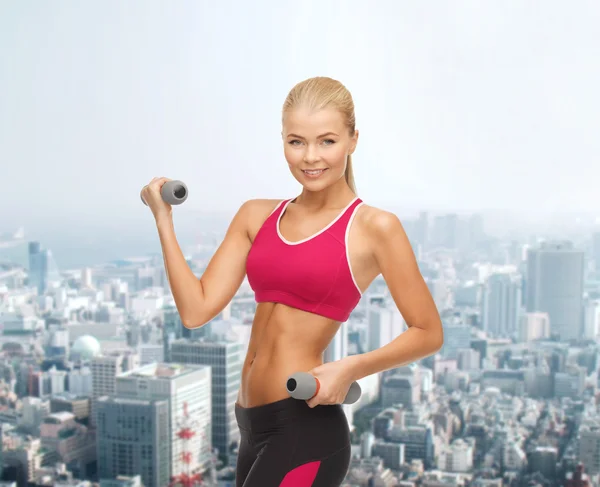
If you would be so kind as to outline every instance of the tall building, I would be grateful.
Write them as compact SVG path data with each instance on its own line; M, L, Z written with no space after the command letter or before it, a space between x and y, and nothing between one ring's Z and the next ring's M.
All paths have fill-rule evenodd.
M217 448L220 454L226 457L229 452L230 444L239 442L239 430L235 414L235 404L241 383L241 374L244 357L244 351L241 343L233 342L206 340L191 341L182 339L171 343L171 356L172 362L180 364L189 364L210 366L212 370L212 439L213 447Z
M579 431L579 445L578 458L583 464L587 473L594 475L600 473L600 425L597 420L587 419L582 422Z
M98 473L100 479L112 480L122 475L141 475L144 487L163 487L169 484L170 459L169 454L169 406L167 400L148 400L116 398L102 395L97 402L97 419L98 425L96 434Z
M527 312L547 312L550 320L551 333L562 340L576 340L582 337L582 317L584 273L584 255L583 251L576 249L570 241L554 241L543 243L537 248L527 250L527 289L526 308Z
M471 327L468 325L457 323L443 323L444 337L444 343L440 353L444 358L457 359L459 350L469 349L471 344Z
M584 305L584 327L583 332L584 338L591 340L597 340L600 336L600 300L586 298Z
M521 277L518 275L513 275L506 273L494 273L489 276L485 283L483 295L482 308L483 329L490 335L498 337L510 337L516 335L518 328L518 323L521 306Z
M183 453L191 451L190 467L192 471L204 471L208 466L212 458L211 423L211 370L208 366L152 363L121 374L116 378L115 397L121 398L152 401L165 400L168 405L168 428L170 437L167 442L170 461L170 476L176 476L186 472L187 466L183 459ZM186 445L185 440L178 435L186 410L195 434Z
M368 325L368 349L373 350L377 349L389 343L399 335L404 330L404 322L402 317L397 308L393 305L388 306L374 302L369 302L367 309Z
M39 294L41 294L47 289L48 269L48 263L47 254L41 247L40 242L29 242L29 283L37 289Z
M469 227L469 243L471 248L476 246L483 241L485 237L484 220L483 216L480 214L474 214L469 217L468 225Z
M93 357L90 364L92 375L92 395L90 421L93 426L96 420L95 409L97 398L105 395L114 396L116 388L116 379L118 375L135 368L139 366L139 355L123 351L115 351L115 352Z
M525 313L520 316L519 323L519 340L522 342L527 342L535 340L546 339L550 337L550 322L548 313L538 312L532 312L530 313Z
M28 251L29 249L28 261L29 265L28 274L29 284L37 289L38 294L43 294L50 283L60 281L61 277L57 266L55 262L51 251L43 248L39 242L29 242Z
M460 240L460 224L458 214L449 214L447 215L442 215L436 216L434 220L432 240L435 246L450 249L455 249L459 246Z

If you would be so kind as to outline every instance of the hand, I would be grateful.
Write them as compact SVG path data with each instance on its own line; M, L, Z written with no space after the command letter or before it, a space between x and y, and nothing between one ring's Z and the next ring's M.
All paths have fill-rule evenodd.
M340 360L323 364L309 371L310 374L317 378L320 384L319 390L315 396L307 401L308 406L312 408L318 405L327 405L342 404L345 399L351 385L354 380L353 376L354 364L352 356Z
M153 213L154 217L157 221L162 217L171 215L172 207L162 199L161 192L162 186L167 182L172 180L164 177L154 177L142 190L141 195L144 200Z

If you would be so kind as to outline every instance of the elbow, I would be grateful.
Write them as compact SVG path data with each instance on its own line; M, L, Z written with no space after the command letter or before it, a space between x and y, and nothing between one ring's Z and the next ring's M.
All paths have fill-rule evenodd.
M181 316L181 322L183 326L184 327L191 330L191 329L195 329L201 327L208 321L197 316L193 316L185 315L186 316Z
M444 343L444 335L443 328L440 321L438 326L435 327L431 334L430 345L431 343L431 355L438 354L443 347Z

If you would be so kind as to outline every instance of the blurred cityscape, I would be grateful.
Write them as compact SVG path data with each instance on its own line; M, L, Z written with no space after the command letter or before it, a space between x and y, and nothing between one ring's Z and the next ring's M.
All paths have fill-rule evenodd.
M600 485L599 339L600 335L600 232L592 226L585 239L530 237L525 240L504 240L487 233L481 215L433 215L423 212L417 218L403 220L422 272L442 317L446 341L440 353L416 363L360 380L363 394L358 403L344 406L352 432L353 458L343 487L588 487ZM178 486L234 487L238 431L233 411L256 304L247 282L219 316L196 331L183 328L171 296L161 255L133 257L81 269L62 269L43 242L31 241L23 229L0 238L0 486L50 486L153 487ZM330 361L382 347L407 328L381 278L374 282L325 352L324 360ZM199 277L223 236L210 234L202 243L185 250L188 264Z

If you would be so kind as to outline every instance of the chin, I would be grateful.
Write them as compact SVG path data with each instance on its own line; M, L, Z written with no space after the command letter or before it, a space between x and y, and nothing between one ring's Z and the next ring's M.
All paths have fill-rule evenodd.
M320 191L332 185L333 183L330 178L326 178L318 180L313 181L305 179L301 177L299 180L300 184L308 191Z

